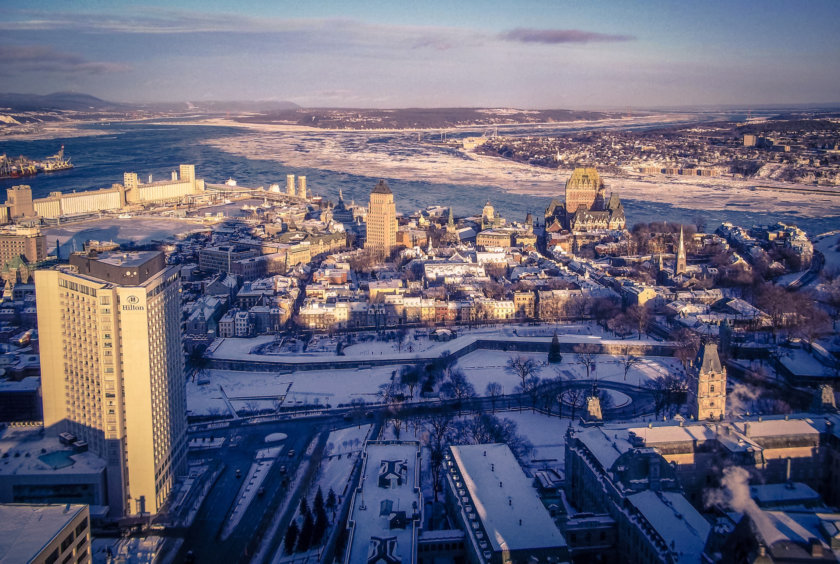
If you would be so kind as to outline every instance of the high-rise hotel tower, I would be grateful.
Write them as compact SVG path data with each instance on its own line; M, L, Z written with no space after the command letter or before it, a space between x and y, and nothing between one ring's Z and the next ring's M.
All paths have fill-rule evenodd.
M371 192L368 210L366 217L366 232L365 249L371 249L386 256L396 247L396 236L397 226L394 196L388 185L384 180L380 180Z
M177 267L166 267L162 253L154 251L71 255L70 265L35 272L39 334L41 346L41 372L45 427L52 432L68 432L88 443L88 448L107 461L108 498L112 516L157 513L171 490L175 477L185 465L186 397L180 322L180 275Z

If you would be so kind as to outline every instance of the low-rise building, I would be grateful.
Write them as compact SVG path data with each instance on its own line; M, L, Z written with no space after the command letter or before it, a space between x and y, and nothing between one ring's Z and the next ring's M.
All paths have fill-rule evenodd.
M92 560L91 553L90 516L88 506L79 504L0 504L0 562L12 564L17 563L47 564L72 562L78 564L89 564Z
M363 455L360 483L353 493L352 506L348 521L348 535L347 548L344 558L344 564L368 564L391 563L414 564L418 563L417 544L419 532L422 527L424 502L420 486L420 443L415 441L367 441Z
M566 562L570 558L567 542L542 503L530 479L525 475L508 446L503 444L480 444L463 446L450 446L445 458L447 504L467 536L465 546L470 562L481 564L498 564L514 562Z

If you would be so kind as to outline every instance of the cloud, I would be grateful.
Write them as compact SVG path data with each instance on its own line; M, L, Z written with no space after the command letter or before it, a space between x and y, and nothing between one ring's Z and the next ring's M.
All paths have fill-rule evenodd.
M636 36L626 35L618 35L571 29L553 29L516 28L498 35L502 40L524 43L556 44L602 42L623 42L636 40Z
M76 73L95 75L127 71L131 68L126 65L112 62L90 61L77 54L58 50L50 46L38 45L0 45L0 60L5 61L0 68L0 73L7 74L26 72L40 72L63 73L71 74Z

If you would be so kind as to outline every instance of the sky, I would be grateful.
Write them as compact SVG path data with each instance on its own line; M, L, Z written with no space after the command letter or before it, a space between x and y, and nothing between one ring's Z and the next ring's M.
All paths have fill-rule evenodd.
M0 92L45 94L58 91L83 92L116 102L172 102L214 100L288 100L307 107L465 107L569 108L573 109L715 105L812 104L840 102L840 1L675 1L452 0L398 1L249 1L190 0L172 1L4 0L0 35Z

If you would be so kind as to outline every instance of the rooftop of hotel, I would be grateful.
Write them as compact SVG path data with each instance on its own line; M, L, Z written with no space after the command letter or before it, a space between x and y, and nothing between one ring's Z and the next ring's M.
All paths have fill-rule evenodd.
M43 474L84 474L102 471L106 466L105 461L90 451L77 452L71 447L61 444L58 437L43 432L43 428L39 426L31 427L8 427L0 432L0 476Z
M144 264L159 254L159 251L136 251L126 252L119 251L103 253L97 256L95 260L114 266L129 268L132 267L138 267Z

